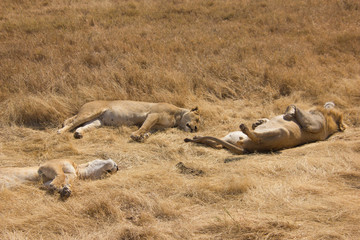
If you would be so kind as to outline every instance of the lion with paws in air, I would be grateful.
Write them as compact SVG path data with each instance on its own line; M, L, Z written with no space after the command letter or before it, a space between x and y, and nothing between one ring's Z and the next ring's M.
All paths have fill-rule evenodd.
M74 137L77 138L82 138L84 133L98 127L105 126L137 125L141 127L130 135L134 141L142 142L149 136L153 130L165 129L166 128L177 127L187 132L197 132L200 119L197 107L191 110L177 107L171 104L165 103L155 103L121 100L115 101L95 101L84 104L80 109L77 115L65 120L63 127L57 131L60 134L67 131L75 130Z
M0 186L3 185L9 187L22 182L31 181L41 181L44 188L50 191L54 191L59 192L62 199L68 198L71 194L71 185L76 178L83 179L100 179L109 174L117 173L118 169L118 165L111 159L103 160L98 159L84 164L76 165L72 160L51 160L38 167L9 168L0 168Z
M261 119L254 123L251 130L244 124L240 124L241 131L232 132L221 139L209 136L201 137L197 136L192 139L186 138L184 142L193 142L207 145L216 148L226 148L233 153L238 154L257 152L261 152L276 151L281 149L290 148L307 143L325 140L334 133L345 130L346 126L343 120L343 114L334 108L335 104L331 102L327 102L323 108L318 107L305 111L293 105L288 106L284 114L275 117L271 119Z

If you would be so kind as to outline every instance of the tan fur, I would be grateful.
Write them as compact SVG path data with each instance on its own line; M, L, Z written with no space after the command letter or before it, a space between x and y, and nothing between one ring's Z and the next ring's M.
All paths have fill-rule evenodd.
M62 198L66 198L70 196L71 192L71 185L76 178L87 179L100 179L108 173L115 173L118 169L117 165L113 160L109 159L107 160L95 160L88 163L87 164L77 165L71 160L52 160L45 163L38 167L10 168L0 168L0 184L6 187L10 187L14 185L28 181L41 181L45 189L59 192Z
M184 108L180 108L168 103L153 103L133 101L117 100L119 101L95 101L84 104L80 109L77 115L65 120L63 128L58 130L58 133L75 130L74 137L77 138L81 138L85 132L89 131L94 128L106 125L110 126L133 125L137 125L141 126L139 129L131 134L131 138L136 141L142 141L150 135L152 130L163 129L173 127L178 127L184 131L193 132L198 130L200 117L197 108L190 110Z
M26 181L37 181L40 179L37 171L39 167L22 167L24 168L18 167L7 167L5 168L0 168L0 188L3 187L10 187Z
M192 142L201 143L216 148L224 147L236 154L241 154L247 152L259 152L274 151L316 141L321 141L326 139L333 134L339 131L343 131L347 128L343 120L343 114L338 110L328 107L329 103L327 103L324 108L314 108L307 111L302 110L293 105L288 107L284 115L277 116L269 120L258 122L253 125L253 130L250 130L246 125L242 124L240 126L241 131L233 132L220 139L212 137L196 137L192 139L185 139L186 142ZM237 141L233 140L237 137Z

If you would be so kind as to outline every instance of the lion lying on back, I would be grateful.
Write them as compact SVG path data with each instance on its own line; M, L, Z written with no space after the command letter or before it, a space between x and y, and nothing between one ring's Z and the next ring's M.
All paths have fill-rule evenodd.
M133 125L140 125L141 127L136 131L131 134L131 138L136 141L142 141L149 136L152 130L169 128L174 127L178 127L183 130L189 132L197 132L200 117L196 108L189 110L184 108L180 108L168 103L154 103L119 100L117 101L95 101L84 104L80 109L78 114L66 120L62 129L58 129L58 133L75 130L74 138L82 138L84 133L98 127L105 125L110 126Z
M323 108L314 108L307 111L302 110L293 105L289 106L284 114L275 117L271 119L261 119L254 123L251 130L244 124L239 125L242 132L238 131L230 133L221 139L213 137L195 137L192 139L185 139L185 142L190 142L201 143L216 148L220 148L224 147L236 154L242 154L246 152L259 152L274 151L286 148L290 148L307 143L324 140L336 132L345 130L346 126L343 121L343 114L334 108L335 104L331 102L327 102Z
M39 167L9 168L0 168L0 186L4 185L7 187L23 182L30 181L42 181L45 189L59 192L62 199L68 198L71 194L71 185L76 178L85 179L99 179L110 173L112 174L118 171L118 166L113 160L110 159L106 160L95 160L85 164L77 165L72 160L52 160L45 163Z

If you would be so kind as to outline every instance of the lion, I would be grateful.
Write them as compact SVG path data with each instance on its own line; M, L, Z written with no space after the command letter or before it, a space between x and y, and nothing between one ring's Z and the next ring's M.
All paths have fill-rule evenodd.
M327 102L323 108L317 107L311 109L307 111L301 109L293 105L288 106L284 114L275 117L271 119L261 119L254 123L251 130L244 124L240 124L241 131L232 132L220 139L208 136L202 137L197 136L192 139L186 138L184 142L192 142L204 144L216 148L226 148L233 153L238 154L257 152L269 152L289 148L308 143L325 140L334 133L344 131L347 127L343 120L343 114L338 110L334 109L335 104L331 102Z
M184 108L180 108L168 103L155 103L121 100L115 101L94 101L84 104L80 109L78 114L66 120L65 121L62 128L58 130L59 135L64 132L75 130L74 137L77 138L82 138L84 133L96 128L103 126L140 125L139 129L131 134L131 138L135 141L141 142L148 138L153 131L173 127L177 127L187 132L197 132L199 128L200 116L197 107L190 110Z
M76 178L83 179L91 179L93 180L102 178L108 174L115 174L118 170L118 166L112 159L104 160L97 159L87 163L78 165L76 165L72 160L50 160L38 167L9 168L0 168L0 186L10 187L17 184L30 181L41 182L44 184L41 186L47 190L59 192L61 199L67 199L71 194L71 185Z

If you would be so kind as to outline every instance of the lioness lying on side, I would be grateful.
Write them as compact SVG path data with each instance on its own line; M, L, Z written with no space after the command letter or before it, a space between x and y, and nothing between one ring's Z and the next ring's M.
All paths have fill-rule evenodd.
M185 142L190 142L201 143L216 148L220 148L224 147L236 154L243 154L243 153L275 151L282 149L294 147L303 144L327 139L331 135L339 131L343 131L347 128L343 121L343 114L334 108L335 104L331 102L324 104L324 108L314 108L307 111L302 110L293 105L287 107L286 112L282 115L277 116L271 119L261 119L254 123L251 130L244 124L240 124L241 131L232 132L220 139L213 137L195 137L192 139L185 138Z
M76 178L83 179L100 179L106 175L115 173L119 170L117 165L113 160L109 159L107 160L95 160L85 164L77 165L72 160L52 160L45 163L38 167L10 168L0 168L0 187L3 185L9 187L27 181L41 181L45 189L59 192L62 199L68 198L71 194L71 185Z
M197 132L200 118L197 107L191 110L180 108L168 103L153 103L133 101L117 100L119 101L95 101L84 104L80 109L78 114L66 120L62 129L58 129L58 133L75 130L74 138L82 138L84 133L98 127L105 125L109 126L134 125L142 126L139 129L131 134L131 138L136 141L142 141L150 135L152 130L156 130L174 127L178 127L183 130L189 132Z

